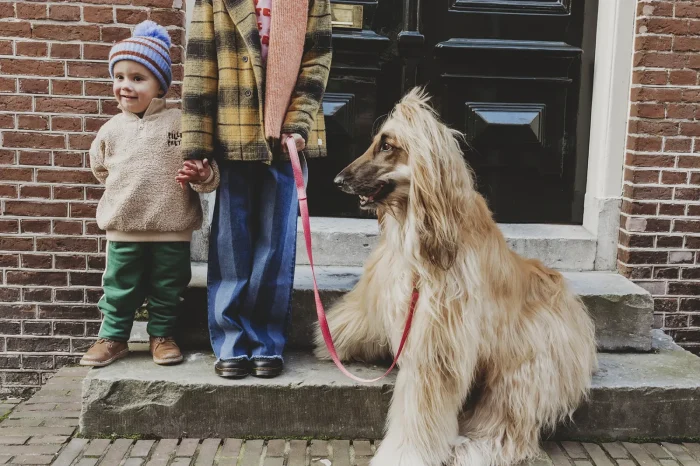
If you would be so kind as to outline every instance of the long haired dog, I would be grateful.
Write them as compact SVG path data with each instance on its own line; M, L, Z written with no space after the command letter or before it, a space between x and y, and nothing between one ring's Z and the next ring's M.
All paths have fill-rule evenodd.
M553 429L557 423L568 418L586 396L596 361L593 323L581 302L570 292L561 274L534 260L523 259L509 249L482 196L475 191L473 177L459 148L459 133L441 124L422 90L413 90L395 107L367 151L339 174L335 181L345 191L359 196L362 207L376 210L381 220L381 239L368 260L359 283L329 313L328 320L341 360L371 361L389 357L397 351L414 282L420 291L412 330L403 353L389 411L385 438L371 464L375 466L485 466L510 464L537 456L541 429ZM320 334L316 334L316 355L324 360L329 357Z

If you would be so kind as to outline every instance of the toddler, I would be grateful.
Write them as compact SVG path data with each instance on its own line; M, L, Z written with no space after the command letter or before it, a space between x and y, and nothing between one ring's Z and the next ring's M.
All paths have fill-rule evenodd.
M219 181L218 167L205 161L200 170L188 177L189 186L177 175L182 163L180 122L182 113L177 109L167 109L164 97L171 83L170 37L164 28L151 21L145 21L136 27L132 37L114 45L109 54L109 69L113 82L113 91L121 112L106 123L100 130L90 149L91 167L96 178L106 187L97 209L97 224L105 231L108 242L106 268L103 278L104 295L98 305L104 317L97 341L82 358L81 366L105 366L128 354L128 341L136 310L147 300L150 350L156 364L176 364L184 359L173 337L179 300L191 278L190 259L190 243L193 230L201 227L202 213L197 192L211 192L217 188Z

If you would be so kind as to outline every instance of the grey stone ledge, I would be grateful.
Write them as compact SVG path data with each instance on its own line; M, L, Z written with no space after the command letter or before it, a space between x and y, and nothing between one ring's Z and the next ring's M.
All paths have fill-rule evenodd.
M603 351L651 351L651 331L653 323L653 302L650 293L614 272L563 272L573 291L580 296L588 308L596 325L596 333L599 349ZM295 276L295 287L292 304L293 308L289 343L292 348L309 347L316 322L316 315L310 266L298 265ZM206 292L206 263L193 263L191 288L186 297L187 314L183 316L183 338L192 342L188 347L194 349L209 349L206 325ZM332 303L353 287L362 273L361 267L322 266L316 268L319 286L325 307L329 309ZM132 334L132 343L145 343L148 338L143 323L137 323Z
M130 435L136 433L154 435L166 438L191 437L238 437L242 436L372 438L380 438L396 374L380 382L360 385L343 376L331 363L318 361L308 354L294 351L287 356L285 373L276 379L247 378L240 380L223 379L215 375L213 369L214 357L209 353L188 353L182 365L169 367L155 366L147 354L134 354L107 367L90 371L83 384L83 407L80 424L82 434L88 436L107 434ZM556 438L589 440L664 439L693 438L700 430L700 358L680 349L665 338L656 340L655 352L646 354L599 354L599 369L593 379L590 399L574 414L574 422L558 429ZM386 368L371 365L350 364L350 370L361 377L376 377Z

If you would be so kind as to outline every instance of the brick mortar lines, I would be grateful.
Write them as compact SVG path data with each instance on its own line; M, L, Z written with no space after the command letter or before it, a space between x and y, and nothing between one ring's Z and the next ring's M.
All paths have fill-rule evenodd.
M700 24L700 10L695 2L653 1L639 0L637 6L628 141L625 160L618 264L621 272L649 290L655 297L656 325L670 331L683 346L693 346L700 342L700 283L695 271L700 269L700 179L700 152Z

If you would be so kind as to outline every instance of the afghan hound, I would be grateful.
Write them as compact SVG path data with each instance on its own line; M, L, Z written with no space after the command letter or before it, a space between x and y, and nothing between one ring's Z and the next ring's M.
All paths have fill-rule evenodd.
M381 224L380 242L369 258L358 284L329 311L328 320L341 361L375 361L392 356L398 348L414 285L420 290L411 333L405 345L388 415L385 437L371 464L375 466L504 466L538 456L540 432L568 419L587 394L597 362L593 324L583 304L568 288L562 275L535 260L523 259L509 249L483 197L475 190L473 176L463 157L459 142L460 134L441 123L423 91L415 88L396 104L367 151L337 175L336 184L347 193L358 195L361 207L376 210ZM316 333L316 357L330 358L321 335Z

